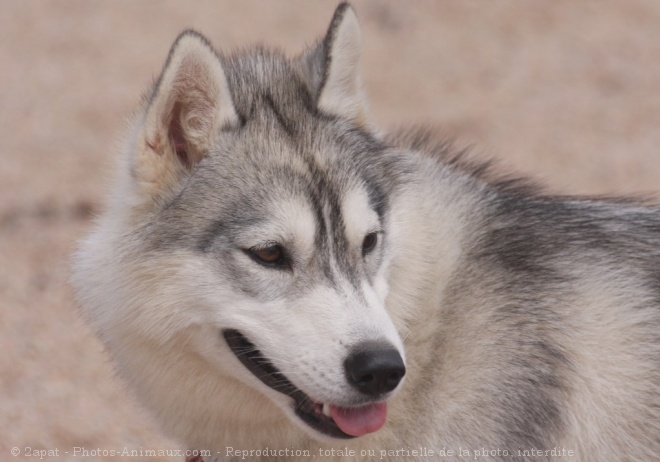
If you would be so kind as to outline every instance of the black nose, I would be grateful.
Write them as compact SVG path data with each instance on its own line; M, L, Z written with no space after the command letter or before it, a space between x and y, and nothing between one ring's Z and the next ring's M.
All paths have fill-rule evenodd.
M374 396L380 395L394 390L400 382L406 371L402 357L396 349L389 347L384 348L372 345L367 347L358 347L345 359L344 366L349 383L363 393Z

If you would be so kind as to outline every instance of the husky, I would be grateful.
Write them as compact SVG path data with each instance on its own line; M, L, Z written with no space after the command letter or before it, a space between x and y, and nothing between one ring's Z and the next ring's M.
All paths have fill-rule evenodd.
M660 208L640 200L556 196L497 172L420 129L385 134L370 121L360 71L362 36L355 11L345 2L337 8L325 37L294 58L261 46L221 55L198 32L186 31L175 40L161 74L133 117L114 187L91 235L81 243L74 259L73 282L83 312L104 343L118 371L168 435L196 454L188 460L475 460L651 461L660 458Z

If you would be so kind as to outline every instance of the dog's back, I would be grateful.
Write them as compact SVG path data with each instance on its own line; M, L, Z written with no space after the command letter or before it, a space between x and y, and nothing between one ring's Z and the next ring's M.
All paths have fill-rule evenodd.
M435 428L445 436L447 428L463 425L454 444L480 449L507 448L512 456L560 457L562 448L579 460L655 460L660 443L660 270L660 208L632 200L550 196L524 180L499 176L488 164L476 162L440 143L434 143L428 133L418 131L392 136L392 142L438 161L464 180L452 182L465 190L457 195L474 198L474 206L464 214L461 254L436 307L411 331L435 330L415 346L421 351L433 351L432 364L419 367L434 390Z

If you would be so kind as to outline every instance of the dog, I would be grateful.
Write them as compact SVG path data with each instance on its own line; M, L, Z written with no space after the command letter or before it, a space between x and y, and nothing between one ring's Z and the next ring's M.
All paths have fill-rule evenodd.
M196 453L188 460L429 460L506 460L651 461L660 458L660 207L637 200L554 196L516 178L505 177L422 129L385 133L374 126L368 115L360 70L362 35L354 9L345 3L338 6L324 39L293 58L262 46L222 55L198 32L186 31L176 39L160 75L133 118L113 190L90 236L82 241L74 258L72 281L84 315L98 333L120 373L168 434Z

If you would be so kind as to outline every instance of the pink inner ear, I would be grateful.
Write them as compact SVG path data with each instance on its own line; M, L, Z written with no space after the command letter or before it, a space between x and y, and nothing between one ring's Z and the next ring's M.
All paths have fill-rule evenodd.
M180 121L182 114L182 104L177 102L172 109L172 112L168 130L169 139L173 150L182 164L189 168L191 165L191 161L188 152L188 148L186 140L185 141L184 131Z

